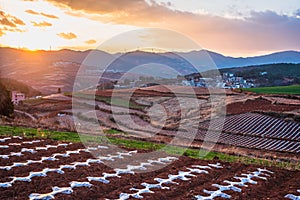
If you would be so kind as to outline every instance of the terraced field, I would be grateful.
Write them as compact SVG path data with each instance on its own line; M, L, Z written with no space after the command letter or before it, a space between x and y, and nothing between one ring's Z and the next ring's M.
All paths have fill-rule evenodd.
M222 143L251 148L261 149L268 150L284 152L299 153L300 151L300 134L299 136L300 128L300 124L296 122L288 121L271 117L264 115L253 113L248 113L244 114L236 115L226 117L224 122L218 119L213 120L210 122L205 122L200 124L200 132L208 129L211 122L212 130L222 130L222 133L219 138L218 142ZM203 138L205 134L200 134ZM197 138L202 139L198 136Z
M0 137L0 199L7 199L137 199L267 199L299 199L300 177L300 171L292 171L271 167L266 168L262 166L223 162L217 159L209 161L194 159L185 156L177 157L161 152L145 155L145 150L124 149L116 151L111 145L97 145L86 147L79 143L67 143L46 139L33 139L18 137Z
M117 121L118 127L125 132L144 135L152 136L157 135L161 135L173 137L175 136L185 138L193 138L197 141L201 141L205 140L209 142L213 142L217 141L218 144L223 144L254 149L288 153L300 153L300 124L296 122L288 121L260 114L252 113L246 113L244 114L228 116L225 119L221 118L215 119L211 121L206 121L199 124L198 131L194 128L187 129L182 131L175 131L162 129L157 127L135 115L129 116L124 114L117 117ZM103 122L108 122L109 114L106 120L103 114L99 114L100 118ZM208 129L211 131L211 139L206 137Z

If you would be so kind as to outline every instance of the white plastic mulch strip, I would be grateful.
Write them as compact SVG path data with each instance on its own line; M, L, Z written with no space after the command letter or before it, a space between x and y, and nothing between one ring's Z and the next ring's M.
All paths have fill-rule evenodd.
M218 169L223 168L219 163L215 164L209 164L208 166L192 165L192 168L187 168L187 171L179 171L178 174L172 175L174 174L170 174L169 173L168 178L162 179L164 178L154 178L154 181L158 182L157 183L153 184L150 184L145 182L141 184L141 186L145 187L141 189L133 188L129 189L132 191L137 191L134 193L121 193L119 196L119 200L125 200L130 198L134 198L139 199L143 198L142 194L149 193L155 193L150 189L154 188L161 189L165 189L169 190L170 188L166 186L162 186L165 184L178 184L178 183L173 181L178 180L180 180L187 181L191 179L188 177L196 177L195 173L199 174L203 173L207 174L210 173L206 170L209 170L213 168L217 168Z
M115 172L113 173L103 173L101 177L88 177L86 178L90 181L96 181L101 182L107 184L109 183L109 180L106 179L112 177L116 177L120 178L121 176L119 175L124 174L133 174L135 173L134 170L146 170L148 166L152 166L154 164L164 164L172 161L173 160L178 159L174 157L166 157L164 158L159 158L156 160L147 160L147 162L143 162L138 165L127 165L127 167L123 169L114 169Z
M21 153L28 152L32 154L36 153L37 151L44 150L48 150L50 148L57 148L61 146L64 146L65 147L73 143L65 144L67 143L60 143L62 144L54 145L47 145L43 147L35 147L34 149L30 148L22 148L20 152L12 152L9 154L4 155L0 155L0 158L4 159L8 159L13 156L17 156L20 157L24 155L24 154Z
M14 136L12 137L8 137L2 138L1 137L0 142L6 142L8 140L15 139L15 138L19 139L23 139L23 137L18 136Z
M97 148L102 149L105 147L100 145L96 148L91 148L73 150L69 150L64 153L55 153L48 157L43 157L39 160L28 160L24 162L14 162L12 165L8 166L0 166L0 170L6 170L8 171L15 167L27 166L28 165L35 163L41 163L44 161L51 161L60 160L55 157L63 156L61 157L68 157L72 154L78 154L81 152L91 152L92 150L96 150ZM59 144L57 145L46 145L46 147L36 147L36 149L41 150L41 149L56 148L60 146L66 146L70 144ZM22 152L28 151L29 152L34 152L34 150L32 149L22 149ZM0 186L1 188L1 184L0 182Z
M296 191L299 193L299 195L292 194L288 194L284 197L287 198L288 198L292 200L300 200L300 193L300 189Z
M257 181L251 180L254 178L265 180L271 175L269 174L273 174L274 173L268 170L258 168L257 171L251 172L247 173L249 174L242 173L241 176L235 176L234 179L240 180L236 182L228 181L229 180L222 181L226 184L222 185L218 184L213 184L214 187L218 188L217 190L213 191L203 190L204 193L208 194L208 196L204 196L200 195L195 196L195 199L200 200L210 200L219 197L230 199L231 195L224 193L224 191L229 191L229 190L237 192L241 192L243 190L239 187L248 187L247 183L248 184L257 184Z
M21 146L23 144L33 144L42 142L44 140L34 140L32 141L24 141L20 143L10 143L6 145L0 145L0 149L3 148L9 148L11 146Z
M146 170L148 166L150 166L154 164L166 164L166 163L176 159L178 159L174 157L167 157L163 158L160 158L156 160L148 160L147 162L143 162L138 165L127 165L127 167L123 169L114 169L115 173L102 173L102 177L87 177L88 181L84 182L81 182L73 181L69 183L70 187L58 187L56 186L52 188L52 192L44 194L33 193L29 195L30 200L50 199L54 199L56 194L69 194L73 193L73 188L78 187L92 187L92 185L89 181L97 181L105 184L109 184L109 180L106 179L108 178L115 177L119 177L120 178L122 174L134 174L134 170ZM131 151L133 152L123 153L121 154L131 156L132 153L136 153L138 151ZM106 158L102 157L102 159L108 160L112 160L108 157ZM122 159L122 155L117 157Z
M76 167L81 166L89 166L90 163L101 163L103 162L99 159L88 159L84 162L74 162L69 165L62 165L61 164L59 168L55 168L49 169L50 168L45 168L41 171L35 172L30 172L28 176L22 177L9 177L13 180L6 182L4 182L0 183L0 187L10 187L17 181L30 182L32 177L46 177L48 172L53 172L61 174L65 174L64 173L63 169L76 169ZM14 163L14 167L27 165L33 163L40 163L46 160L54 161L55 160L60 160L56 158L57 156L68 157L72 154L78 154L81 152L90 152L90 150L86 149L79 149L77 150L68 151L65 153L56 153L54 154L50 157L44 157L40 160L36 161L28 161L24 163ZM8 167L13 167L11 166L5 166ZM114 157L116 156L112 156L110 157Z

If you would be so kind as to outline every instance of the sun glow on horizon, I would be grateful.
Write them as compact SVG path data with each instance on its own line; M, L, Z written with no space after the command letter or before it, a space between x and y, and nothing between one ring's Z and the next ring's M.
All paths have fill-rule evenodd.
M178 32L192 38L204 49L235 57L245 57L265 54L285 50L300 50L297 34L300 30L299 11L296 6L287 6L286 4L296 5L296 0L290 0L282 6L283 2L277 1L268 9L268 3L257 1L250 3L244 2L218 1L218 6L208 1L200 3L195 0L187 0L184 4L177 0L170 4L165 0L157 0L150 2L141 0L139 5L126 0L116 7L113 1L105 3L95 0L87 2L81 1L75 4L71 2L63 5L64 1L52 0L26 1L22 0L0 0L1 15L0 36L0 45L15 48L27 49L31 51L68 49L84 51L90 49L95 49L104 42L118 34L142 28L164 28ZM149 52L154 52L151 47L167 45L168 41L161 41L158 35L149 47ZM116 45L102 50L112 53L123 52L127 49L119 49ZM228 12L241 9L240 13L232 12L233 17L227 18ZM133 42L131 49L139 50L139 45ZM174 52L191 51L199 49L183 50L174 48ZM151 42L152 38L143 38ZM146 11L139 14L138 10ZM239 16L245 11L245 16ZM197 12L200 8L204 12ZM5 20L7 16L11 21Z
M3 3L1 5L5 11L21 19L25 22L26 26L19 26L22 31L6 32L1 38L1 45L16 48L27 49L32 51L41 50L58 50L66 48L77 50L84 50L97 48L97 44L110 38L110 36L129 30L135 29L137 27L123 25L119 26L115 26L84 18L69 15L65 13L66 11L54 6L48 2L40 1L37 2L33 1L27 1L21 2L18 0L13 0ZM48 18L44 16L34 15L27 12L27 9L50 14L58 17L58 19L54 18ZM61 33L72 33L77 35L77 39L71 39L63 38L58 35ZM86 44L87 40L95 40L96 44ZM42 26L43 21L51 24L51 26ZM41 27L35 26L33 22L40 23ZM80 24L84 24L84 30L92 30L90 31L84 31ZM17 7L14 5L16 4L20 5Z

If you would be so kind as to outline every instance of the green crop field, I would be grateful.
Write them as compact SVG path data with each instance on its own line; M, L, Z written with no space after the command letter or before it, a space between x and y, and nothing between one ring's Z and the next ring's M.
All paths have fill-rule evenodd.
M290 94L299 95L300 93L300 85L294 85L290 86L283 86L267 87L249 88L246 89L246 88L242 90L258 93L265 94Z
M239 162L247 164L255 164L267 166L274 166L287 169L293 169L300 170L300 163L287 162L283 161L269 160L258 158L253 158L244 156L236 155L231 155L223 153L212 151L208 152L202 149L196 149L188 148L186 149L182 147L174 146L167 146L166 144L144 141L128 139L124 139L116 137L111 137L115 134L119 134L123 132L115 130L109 130L105 131L107 136L79 135L74 132L62 132L21 127L3 126L0 125L0 136L20 136L32 138L47 138L55 140L74 142L98 142L104 144L110 143L118 146L133 149L156 150L163 151L170 154L177 155L183 155L195 158L207 160L211 160L217 157L221 160L229 162Z

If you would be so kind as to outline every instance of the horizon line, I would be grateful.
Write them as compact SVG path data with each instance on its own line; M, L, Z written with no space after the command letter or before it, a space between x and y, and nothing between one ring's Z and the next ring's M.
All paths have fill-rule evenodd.
M157 54L168 53L187 53L204 51L214 53L219 54L225 57L240 58L247 58L263 56L271 55L273 54L287 52L296 52L300 53L300 50L288 49L290 50L283 50L273 51L269 53L262 54L258 54L253 56L236 56L226 55L222 53L213 50L203 49L192 49L188 51L165 51L157 52L149 50L149 51L137 48L135 50L129 51L119 52L115 52L113 53L108 51L102 50L96 48L94 49L92 48L84 50L78 50L70 48L53 49L55 50L49 49L50 50L40 49L32 50L25 47L15 48L17 47L5 46L0 46L0 48L14 49L17 50L31 52L52 52L67 51L80 52L95 51L99 51L112 55L119 54L123 54L135 52L140 52Z

